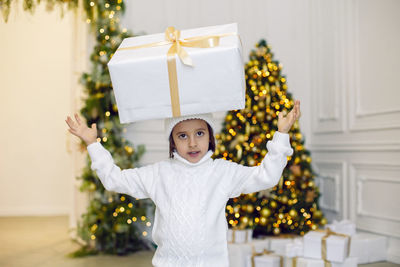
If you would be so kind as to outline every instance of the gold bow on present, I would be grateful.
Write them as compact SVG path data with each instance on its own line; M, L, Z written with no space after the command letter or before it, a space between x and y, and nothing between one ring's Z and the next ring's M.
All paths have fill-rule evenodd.
M325 230L317 230L318 232L322 232L326 234L322 237L321 252L322 258L324 261L324 263L325 267L330 267L332 266L330 261L327 260L327 238L332 235L339 236L343 237L348 238L347 257L348 257L350 253L351 237L348 235L343 234L334 232L328 228Z
M252 249L251 262L252 267L255 267L255 258L256 256L269 255L278 256L280 259L280 267L283 267L283 256L275 254L273 251L268 251L270 250L263 249L263 252L256 252L254 245L252 245ZM292 262L295 263L295 262L296 261ZM295 267L294 265L293 267Z
M236 33L230 33L193 37L180 39L180 31L172 27L168 27L165 32L165 41L162 41L153 43L130 47L118 48L117 51L124 50L130 50L137 49L154 47L156 46L171 45L167 53L167 61L169 81L171 102L173 117L181 116L180 107L178 86L176 64L175 55L178 55L183 64L193 67L193 63L188 53L182 47L209 48L219 46L219 41L221 37L236 35Z

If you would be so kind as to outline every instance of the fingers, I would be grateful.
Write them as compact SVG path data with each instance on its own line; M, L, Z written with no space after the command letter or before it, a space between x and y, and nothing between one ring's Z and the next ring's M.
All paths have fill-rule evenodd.
M81 124L81 120L77 113L74 114L76 120L79 126Z
M65 120L68 125L71 129L75 129L76 127L76 126L72 119L68 116L67 115L67 120Z

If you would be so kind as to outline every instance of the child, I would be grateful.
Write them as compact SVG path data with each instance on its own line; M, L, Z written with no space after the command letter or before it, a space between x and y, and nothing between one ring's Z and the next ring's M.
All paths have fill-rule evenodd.
M215 146L213 132L215 128L210 114L204 114L166 119L166 133L170 142L170 158L166 160L139 168L122 170L114 164L111 154L96 141L97 135L96 124L89 129L75 113L76 123L69 116L66 121L70 128L69 131L86 142L88 151L92 161L91 167L97 174L107 190L130 195L136 198L151 198L156 206L152 237L158 247L152 260L153 265L159 267L191 267L195 266L212 267L228 267L227 231L228 227L225 215L225 209L228 199L236 197L243 193L250 193L266 189L275 186L279 180L287 163L287 157L293 153L289 140L288 131L300 116L300 102L296 101L293 110L285 117L279 112L278 121L278 130L267 144L268 152L260 166L252 167L247 167L221 159L211 159Z

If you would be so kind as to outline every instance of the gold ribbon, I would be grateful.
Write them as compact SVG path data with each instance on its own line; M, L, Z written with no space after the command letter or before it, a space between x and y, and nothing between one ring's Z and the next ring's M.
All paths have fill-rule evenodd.
M165 32L165 41L162 41L153 43L129 47L119 48L116 50L130 50L154 47L156 46L171 45L167 53L167 61L169 81L171 102L173 117L181 116L180 108L178 84L175 55L178 55L183 64L193 67L193 63L188 53L182 47L209 48L219 46L219 41L221 37L236 35L236 33L230 33L193 37L182 39L180 39L180 30L178 30L173 27L168 27Z
M324 260L325 266L326 267L331 267L331 262L327 260L327 238L332 235L339 236L343 237L348 238L347 257L348 257L350 253L351 237L348 235L343 234L334 232L328 228L325 230L316 230L319 232L325 233L325 234L322 238L321 251L322 259Z
M245 242L248 242L249 240L249 235L248 233L249 231L243 228L243 229L238 228L236 229L232 228L231 230L232 234L232 239L231 239L232 241L230 242L235 243L235 234L236 236L235 232L239 230L245 231Z
M256 252L255 249L254 245L252 245L252 250L251 263L252 267L255 267L255 257L258 256L266 255L277 256L280 258L280 267L283 267L283 256L276 254L272 251L271 251L264 249L263 248L263 252Z

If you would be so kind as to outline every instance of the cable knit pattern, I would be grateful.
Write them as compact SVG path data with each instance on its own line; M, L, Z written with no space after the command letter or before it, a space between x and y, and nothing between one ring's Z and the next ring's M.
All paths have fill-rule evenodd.
M267 143L268 152L260 166L254 167L247 167L221 159L211 160L212 151L209 151L198 163L191 163L175 153L174 158L155 163L144 167L126 170L122 170L115 165L110 153L99 143L90 144L87 148L92 161L91 169L96 172L106 189L131 195L137 198L151 198L156 206L152 237L158 247L152 261L153 265L159 267L220 267L229 266L227 246L227 223L225 215L225 207L228 200L241 194L259 191L273 186L278 182L287 163L287 156L293 153L289 141L289 135L276 132L272 140Z

